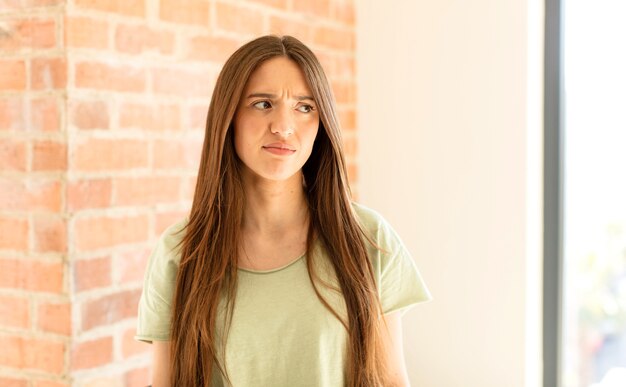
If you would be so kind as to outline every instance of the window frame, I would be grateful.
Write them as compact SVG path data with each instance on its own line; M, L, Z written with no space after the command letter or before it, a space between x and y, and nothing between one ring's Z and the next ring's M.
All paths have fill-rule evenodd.
M562 352L563 248L563 209L564 205L563 194L563 166L564 162L563 129L563 74L562 0L545 0L544 75L544 188L543 199L544 203L543 262L543 387L562 386Z

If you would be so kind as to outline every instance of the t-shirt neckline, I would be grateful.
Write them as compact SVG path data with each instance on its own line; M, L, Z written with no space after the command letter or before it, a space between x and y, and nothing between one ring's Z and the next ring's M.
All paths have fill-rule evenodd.
M290 262L282 266L276 268L265 270L257 270L246 268L244 268L238 267L238 270L254 274L269 274L284 270L298 262L305 257L306 253L303 253L302 255Z

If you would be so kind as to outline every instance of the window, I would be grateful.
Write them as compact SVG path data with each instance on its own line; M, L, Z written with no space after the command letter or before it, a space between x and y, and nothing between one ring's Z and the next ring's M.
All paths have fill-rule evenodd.
M545 365L544 386L575 387L595 387L626 386L626 69L626 3L622 0L547 0L546 5L546 81L545 140L546 172L544 256L545 260L544 351Z

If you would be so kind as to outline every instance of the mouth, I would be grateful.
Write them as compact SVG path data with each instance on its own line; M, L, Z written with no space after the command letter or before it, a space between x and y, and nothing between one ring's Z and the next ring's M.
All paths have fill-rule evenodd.
M281 143L271 143L273 144L264 145L262 148L266 151L275 155L277 155L284 156L293 154L297 151L296 150L293 146L287 144Z
M268 144L263 146L264 149L275 149L289 151L295 152L296 149L292 146L288 144L282 143L276 142L278 143L274 143Z

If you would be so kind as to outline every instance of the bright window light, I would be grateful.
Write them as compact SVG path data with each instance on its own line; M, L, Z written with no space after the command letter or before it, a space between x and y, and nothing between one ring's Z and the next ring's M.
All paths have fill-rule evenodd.
M626 387L626 0L563 0L564 50L564 147L565 153L564 176L564 251L563 368L563 387Z

